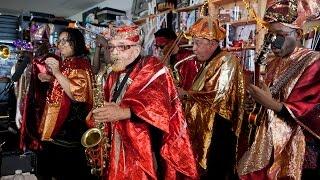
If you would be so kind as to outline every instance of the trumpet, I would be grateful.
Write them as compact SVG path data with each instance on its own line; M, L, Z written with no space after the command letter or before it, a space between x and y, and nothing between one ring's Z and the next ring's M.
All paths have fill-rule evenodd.
M180 81L180 77L178 69L178 66L184 62L190 60L195 57L197 56L194 54L191 55L183 59L175 64L173 70L174 68L174 72L173 72L175 76L175 78L178 82Z
M8 46L6 45L0 45L0 58L4 59L8 59L10 55L10 51Z
M110 38L106 38L104 35L93 31L80 25L81 24L77 21L73 22L70 22L68 25L69 29L70 28L80 29L93 34L97 36L103 37L104 38L108 40Z

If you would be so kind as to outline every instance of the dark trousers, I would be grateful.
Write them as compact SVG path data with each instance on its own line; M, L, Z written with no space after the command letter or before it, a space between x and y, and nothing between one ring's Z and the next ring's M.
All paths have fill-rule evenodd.
M78 147L65 147L57 145L50 143L46 143L43 148L43 151L38 153L38 166L39 178L44 180L51 179L51 177L55 177L57 180L74 179L85 180L98 179L90 174L90 168L87 164L87 162L84 151L84 148L80 146Z
M235 171L236 159L236 137L232 130L232 126L231 122L226 120L219 116L215 120L215 125L213 131L213 135L210 148L209 150L208 163L207 171L201 176L201 179L216 180L231 180L238 179Z

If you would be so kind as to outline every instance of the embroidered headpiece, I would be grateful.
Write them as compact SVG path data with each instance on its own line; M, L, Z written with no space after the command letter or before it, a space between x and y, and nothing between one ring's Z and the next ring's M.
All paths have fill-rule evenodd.
M130 41L130 44L134 43L136 44L140 44L142 38L140 34L140 30L139 26L138 26L134 24L130 25L124 25L117 27L112 27L111 32L111 40L125 40Z

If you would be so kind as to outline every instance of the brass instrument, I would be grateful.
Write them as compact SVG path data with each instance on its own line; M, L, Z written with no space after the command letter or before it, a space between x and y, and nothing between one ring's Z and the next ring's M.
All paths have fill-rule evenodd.
M174 69L173 73L175 78L178 82L180 81L180 77L178 67L180 64L186 61L190 60L195 57L197 56L194 54L191 55L183 59L175 64L173 69Z
M0 58L4 59L8 59L10 55L10 51L8 46L6 45L0 45Z
M176 86L177 85L179 84L179 80L175 77L177 76L176 73L178 72L173 71L171 66L169 65L170 63L168 62L171 56L174 51L175 47L179 44L183 36L184 32L182 30L178 35L177 37L170 47L168 51L164 56L162 60L162 62L168 66L170 73L173 77L175 81Z
M93 31L80 25L81 24L77 21L75 22L70 22L68 25L68 27L73 28L80 29L88 32L93 34L97 36L100 36L106 39L106 37L99 33Z
M179 44L181 40L184 33L183 32L182 30L178 35L177 37L171 46L166 54L165 53L163 60L162 58L162 62L166 64L167 62L168 60L169 62L170 57L174 50L175 46Z
M91 167L91 174L99 176L102 176L105 168L107 167L108 159L108 152L111 146L110 143L110 139L107 135L105 129L107 124L100 122L95 124L95 127L87 130L83 135L81 139L81 144L86 148L85 152L88 160ZM93 108L98 108L104 106L104 95L103 84L104 76L108 71L109 66L103 66L99 73L95 76L95 80L93 90Z

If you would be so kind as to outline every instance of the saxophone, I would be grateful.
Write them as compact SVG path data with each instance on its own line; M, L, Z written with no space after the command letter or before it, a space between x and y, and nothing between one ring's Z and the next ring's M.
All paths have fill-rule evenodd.
M88 160L88 163L91 167L91 174L99 176L103 176L104 169L106 168L108 161L108 153L111 147L110 143L110 139L106 133L105 128L107 127L105 123L99 122L100 123L95 123L95 127L89 129L83 134L81 139L81 143L85 148L85 153ZM95 75L93 90L93 109L105 106L104 105L104 97L103 84L104 76L108 71L108 66L103 66L97 75Z

